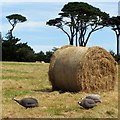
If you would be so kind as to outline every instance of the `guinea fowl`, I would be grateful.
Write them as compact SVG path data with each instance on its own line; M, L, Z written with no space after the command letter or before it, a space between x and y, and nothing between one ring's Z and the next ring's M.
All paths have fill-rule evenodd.
M89 109L94 107L95 105L96 107L96 102L94 100L86 98L85 98L78 102L79 105L86 109Z
M91 99L95 101L96 103L99 102L101 103L101 99L100 101L101 97L99 95L95 94L90 94L85 97L86 98Z
M38 102L35 98L29 97L31 98L24 98L20 100L18 100L14 98L12 99L27 109L28 108L38 107Z

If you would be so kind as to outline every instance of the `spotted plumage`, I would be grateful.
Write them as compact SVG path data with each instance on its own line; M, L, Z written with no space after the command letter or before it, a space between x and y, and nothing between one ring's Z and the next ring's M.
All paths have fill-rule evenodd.
M79 104L79 105L86 109L89 109L95 107L96 105L95 101L91 99L83 98L85 99L83 99L77 103Z
M28 108L38 107L38 103L37 99L31 97L29 98L24 98L20 100L18 100L14 98L12 99L15 101L19 104L27 109Z
M95 101L97 104L97 102L101 102L101 98L100 95L94 94L90 94L85 97L86 98L91 99Z

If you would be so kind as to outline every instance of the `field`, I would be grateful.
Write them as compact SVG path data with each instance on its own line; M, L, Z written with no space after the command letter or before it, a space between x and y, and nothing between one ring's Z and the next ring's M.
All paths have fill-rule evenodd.
M102 103L98 103L98 105L97 106L93 108L88 110L84 109L78 105L78 101L83 97L89 93L80 92L78 93L68 93L70 92L61 93L57 91L52 92L51 89L51 85L49 82L48 78L48 74L49 64L45 63L37 63L7 62L3 62L2 65L2 118L117 118L118 116L118 83L117 81L115 89L114 91L102 92L96 93L99 94L102 98ZM14 101L11 99L14 97L18 99L21 99L25 97L36 97L39 102L39 107L26 109L19 105ZM119 75L119 80L120 78L120 73Z

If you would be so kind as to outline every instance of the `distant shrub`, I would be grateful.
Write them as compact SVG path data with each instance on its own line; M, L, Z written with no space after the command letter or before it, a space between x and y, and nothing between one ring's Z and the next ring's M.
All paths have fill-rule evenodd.
M120 63L120 55L116 55L114 51L110 50L109 52L114 58L116 62L118 62L119 65Z

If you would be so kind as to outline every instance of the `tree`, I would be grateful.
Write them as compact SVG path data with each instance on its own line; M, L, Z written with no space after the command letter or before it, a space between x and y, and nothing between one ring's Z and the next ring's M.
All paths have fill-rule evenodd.
M86 46L89 39L92 33L100 29L101 29L106 26L106 23L109 17L109 15L107 13L103 12L98 8L96 8L92 6L87 3L81 2L69 2L68 4L64 5L64 6L61 11L63 12L59 13L60 17L59 18L51 19L46 23L47 25L51 26L55 26L63 31L67 36L69 40L70 45L72 45L74 44L74 40L76 41L76 45L77 47L79 42L79 46Z
M11 14L13 15L6 16L6 17L8 21L11 25L12 27L8 32L6 35L6 39L8 40L2 40L2 54L3 52L2 57L3 60L14 61L16 60L16 50L18 49L17 44L20 40L19 38L14 37L12 33L17 23L19 23L23 22L27 20L26 17L23 16L18 14Z
M12 40L2 40L2 60L5 61L12 61L25 62L25 61L27 62L32 61L30 62L34 61L34 53L33 49L29 46L28 47L27 43L19 43L17 42L21 40L20 39L13 37Z
M36 60L34 60L35 58L34 51L31 47L26 44L28 43L19 43L18 45L17 43L16 57L16 61L21 62L32 62Z
M41 52L35 54L35 61L45 61L45 55L43 51L39 51Z
M26 17L23 16L18 14L13 14L5 17L7 18L9 23L10 23L12 27L8 33L10 33L11 37L13 37L12 34L13 31L17 23L21 23L27 21Z
M59 49L60 48L55 47L54 46L52 50L53 52L53 53Z
M110 18L108 24L113 28L111 29L115 32L117 40L117 55L119 55L119 50L120 52L119 45L120 40L119 42L120 38L120 16L116 16L118 17L112 17Z
M0 61L2 61L2 33L0 31Z
M113 50L110 50L109 52L114 58L116 54L115 53Z
M8 39L6 40L2 40L2 60L7 61L15 61L16 59L16 50L18 49L17 46L17 42L21 40L12 36L12 38L10 33L8 33L6 37Z
M6 35L6 39L8 40L2 40L2 59L5 61L19 61L23 62L28 61L26 62L30 61L34 61L34 53L33 49L29 46L28 47L27 43L17 43L21 40L18 38L14 37L12 33L17 23L21 23L26 21L27 20L26 17L23 16L18 14L11 14L13 15L6 16L6 17L11 25L12 25L12 27L8 33Z
M45 57L45 62L49 63L52 56L54 52L52 51L47 51Z

